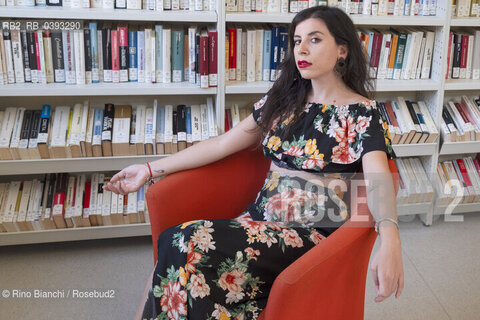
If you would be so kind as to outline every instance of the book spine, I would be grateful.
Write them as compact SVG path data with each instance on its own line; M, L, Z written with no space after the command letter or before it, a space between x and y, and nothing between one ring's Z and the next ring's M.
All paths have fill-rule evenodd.
M144 83L145 81L145 32L143 31L138 31L137 34L137 56L138 80L136 80L140 83Z
M85 68L85 80L86 84L91 84L93 81L92 75L93 63L92 48L91 33L91 29L87 28L83 30L84 34L83 33L84 39L84 46Z
M176 83L184 81L184 34L183 30L172 30L171 34L172 34L171 54L172 56L172 82Z
M9 30L5 29L3 31L3 37L4 43L5 53L7 68L7 75L8 83L11 84L15 83L15 74L13 60L13 56L11 44L11 34Z
M103 81L106 82L112 82L112 42L111 38L112 34L111 35L112 30L109 28L106 28L102 29L102 42L103 64L103 70L104 68L103 77Z
M83 30L74 30L73 32L74 44L75 68L76 80L76 84L86 84L85 55L84 33Z
M62 31L52 31L51 35L52 41L52 55L53 59L54 77L54 82L61 83L65 83L65 71L63 51Z
M120 82L128 82L128 63L129 59L128 54L129 49L128 44L128 31L127 27L120 27L118 28L119 56L119 72Z
M91 60L92 83L99 83L100 81L99 70L99 48L97 22L90 22L89 25L90 32Z
M118 31L116 30L111 30L111 40L112 44L111 49L112 71L112 83L119 83L120 81L120 71L119 50L119 42Z
M74 48L73 31L71 30L63 30L62 33L63 50L64 58L65 84L76 84L76 76L74 60L75 61L74 51L73 46Z
M158 83L162 83L163 81L163 26L161 25L155 25L155 44L156 48L155 53L156 51L155 64L155 74L156 82Z
M208 50L209 52L208 43L208 33L205 29L201 32L200 41L200 87L203 88L208 88L209 85L208 80L208 72L209 68L208 61Z
M13 60L15 83L25 83L25 72L23 62L23 52L21 44L20 31L18 30L11 30L11 43Z
M29 30L26 35L27 37L27 46L29 62L31 77L31 82L34 83L38 83L37 63L36 62L36 50L34 32Z
M217 32L216 30L212 30L208 32L209 48L209 54L208 52L209 58L208 62L209 70L209 87L217 87L218 80L217 73ZM236 77L236 69L234 69L234 81ZM236 29L235 32L236 34Z
M463 34L459 37L461 37L461 49L460 53L459 78L462 79L466 79L466 71L467 59L468 45L469 47L468 39L468 35L464 34Z
M162 42L163 62L162 61L163 69L163 83L171 83L172 81L172 74L171 69L172 71L171 60L171 51L172 45L171 41L172 37L172 33L171 29L165 28L163 30Z
M274 26L272 29L272 48L271 52L270 69L270 81L275 81L277 77L276 78L278 60L279 54L279 34L280 30L278 26Z
M138 70L137 43L137 31L129 31L129 67L128 71L129 79L130 82L137 82L138 80Z

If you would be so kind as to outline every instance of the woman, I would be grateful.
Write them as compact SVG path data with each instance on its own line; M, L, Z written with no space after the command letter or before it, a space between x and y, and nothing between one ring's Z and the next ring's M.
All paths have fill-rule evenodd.
M104 188L123 195L137 190L151 178L209 164L261 141L266 156L272 159L270 171L254 203L250 204L242 215L234 220L206 220L189 222L166 230L158 239L159 254L152 285L142 318L178 319L256 319L266 303L271 285L278 274L290 264L337 229L349 217L348 206L343 193L328 186L332 180L345 181L348 174L363 169L365 177L383 181L382 189L378 183L369 188L367 196L369 208L378 224L381 244L372 261L371 270L377 291L376 302L382 301L394 292L399 297L403 287L403 270L400 240L396 223L395 196L387 159L392 153L390 138L383 128L383 120L374 101L368 99L366 62L354 25L347 15L339 9L322 6L306 9L296 15L291 24L289 34L289 51L281 67L280 76L266 96L255 104L253 114L225 134L202 142L173 155L145 165L133 165L118 172ZM373 205L381 193L382 205ZM312 181L322 181L312 189Z

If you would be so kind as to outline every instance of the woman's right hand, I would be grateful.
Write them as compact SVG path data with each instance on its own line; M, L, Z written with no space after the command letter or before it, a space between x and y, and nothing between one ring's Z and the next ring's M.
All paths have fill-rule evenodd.
M113 176L108 183L103 186L103 190L109 190L115 193L124 195L138 190L147 182L150 177L149 171L146 165L135 164L125 168Z

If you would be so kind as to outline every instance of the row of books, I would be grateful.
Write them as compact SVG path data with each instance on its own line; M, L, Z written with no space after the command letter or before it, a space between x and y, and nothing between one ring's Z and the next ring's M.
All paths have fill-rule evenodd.
M480 97L474 98L466 96L462 96L460 100L458 101L451 100L445 103L442 111L441 130L442 140L445 142L476 141L480 141Z
M273 26L262 26L256 27L250 26L246 28L239 26L227 26L228 37L226 35L225 57L225 79L232 81L245 81L249 82L262 81L275 81L279 75L277 68L285 58L288 46L288 27L284 25L277 25Z
M60 6L66 8L82 9L89 8L118 9L124 9L141 10L139 9L160 11L167 10L179 10L202 11L212 11L216 10L216 0L0 0L0 6L21 6L25 7L44 6Z
M479 1L477 0L452 0L452 7L451 16L454 17L480 17L480 12Z
M436 175L437 183L435 183L437 195L438 193L437 205L447 205L453 201L460 203L465 203L480 202L480 156L477 154L476 158L472 157L466 157L440 162L438 163Z
M137 191L124 196L107 190L103 190L103 185L111 179L103 173L83 174L72 175L65 173L45 175L43 179L38 179L0 183L0 232L13 232L85 227L130 224L149 222L148 211L145 201L145 196L148 185L143 186Z
M226 12L249 12L253 11L261 13L295 13L307 8L319 5L326 5L340 8L349 14L360 14L378 16L386 15L405 16L415 16L419 15L426 16L436 15L436 0L297 0L250 0L226 0Z
M90 107L88 101L72 106L58 106L52 111L50 105L44 105L41 111L12 107L0 112L0 160L7 160L90 157L155 154L170 154L184 149L198 142L217 136L218 130L215 121L215 113L212 99L207 97L207 103L188 106L179 104L174 111L173 105L158 106L155 99L153 106L137 105L115 105L107 103L104 108Z
M390 137L393 144L406 144L429 143L434 143L439 135L438 130L430 114L427 106L424 101L414 101L406 100L402 97L397 97L397 99L391 101L379 102L378 105L380 111L387 122Z
M225 108L225 132L229 131L232 128L249 116L253 109L249 108L240 108L237 104L233 104L230 106Z
M433 202L434 191L432 185L422 164L419 158L398 158L394 160L399 174L399 188L397 194L397 204L418 203Z
M426 30L424 31L407 28L399 29L390 28L389 30L369 29L359 28L359 34L369 65L370 77L378 79L392 79L396 80L423 79L429 79L432 64L435 36L433 31Z
M370 77L378 79L426 79L430 78L433 54L435 35L433 31L397 30L393 29L386 31L360 29L358 33L363 45L369 64ZM278 65L284 60L288 44L288 28L284 26L266 26L254 27L228 26L227 30L228 34L226 38L226 78L230 81L274 81L279 77Z
M105 82L110 83L130 82L153 83L188 82L204 88L217 86L217 31L213 29L199 28L192 26L187 28L158 25L152 26L113 26L106 22L100 29L97 22L90 22L87 28L76 30L51 30L47 29L35 30L27 30L23 28L12 30L4 29L0 37L0 84L7 84L31 82L44 84L49 83L84 84Z
M454 32L450 32L449 37L447 60L447 68L446 79L473 79L477 80L480 79L480 30L468 29L461 32L462 33Z

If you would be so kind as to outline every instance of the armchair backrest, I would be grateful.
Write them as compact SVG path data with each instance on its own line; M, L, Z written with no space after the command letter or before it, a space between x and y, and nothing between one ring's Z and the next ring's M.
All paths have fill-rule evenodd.
M146 196L152 233L152 240L154 252L154 262L157 262L157 238L165 229L188 221L200 219L232 219L241 214L249 204L255 200L256 195L263 185L270 166L270 160L264 157L262 149L252 146L214 163L201 167L176 173L167 176L148 188Z

